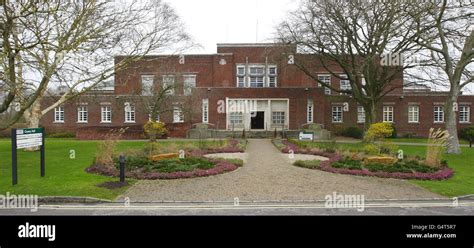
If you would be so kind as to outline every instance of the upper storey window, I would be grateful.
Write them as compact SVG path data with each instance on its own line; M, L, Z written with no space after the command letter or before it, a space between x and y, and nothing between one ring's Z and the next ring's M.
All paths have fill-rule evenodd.
M149 96L153 95L154 87L154 76L152 75L142 75L141 78L141 95L145 96Z
M251 65L237 65L236 74L237 74L236 85L241 88L248 87L255 88L272 87L277 87L277 67L274 65L255 64Z

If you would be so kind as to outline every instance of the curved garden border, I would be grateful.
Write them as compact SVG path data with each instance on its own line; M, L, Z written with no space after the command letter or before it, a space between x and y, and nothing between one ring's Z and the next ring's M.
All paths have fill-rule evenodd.
M284 153L288 153L292 151L296 154L305 154L316 155L326 157L330 160L322 161L317 169L328 172L335 173L352 175L361 176L368 176L384 178L407 179L430 180L444 180L448 179L453 176L454 172L452 168L446 167L442 168L442 169L432 173L427 173L417 172L413 173L395 172L372 172L366 169L360 170L354 170L342 168L337 168L330 166L334 163L342 159L342 155L335 153L331 153L316 151L309 149L300 149L297 145L286 140L281 141L286 146L280 150Z
M126 177L141 180L175 179L179 179L211 176L233 171L240 167L229 162L218 159L207 158L203 155L215 153L233 153L246 152L237 146L238 142L237 140L231 140L229 145L226 147L216 149L200 150L195 150L191 151L186 155L190 156L203 158L215 164L215 167L207 170L199 169L195 169L191 171L183 171L168 173L136 171L130 171L125 173ZM96 174L113 177L119 177L120 173L118 169L114 167L110 167L102 165L93 165L87 168L86 167L86 172Z

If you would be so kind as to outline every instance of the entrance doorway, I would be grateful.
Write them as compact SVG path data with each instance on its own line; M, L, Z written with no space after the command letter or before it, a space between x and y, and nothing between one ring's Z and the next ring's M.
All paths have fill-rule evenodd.
M255 112L251 113L253 114L251 118L251 129L263 129L265 128L264 121L265 120L264 115L264 111L257 111L259 112Z

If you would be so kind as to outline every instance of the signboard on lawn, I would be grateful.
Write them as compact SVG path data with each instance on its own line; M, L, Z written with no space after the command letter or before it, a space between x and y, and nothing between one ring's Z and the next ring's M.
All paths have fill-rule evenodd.
M12 184L16 185L18 181L17 150L20 149L36 147L40 147L40 173L41 177L45 177L45 159L44 128L27 128L25 129L12 129L12 175Z
M308 140L313 141L314 137L314 133L312 132L300 132L299 135L299 140L301 141Z
M42 146L43 144L43 130L39 128L32 128L28 129L17 129L16 132L16 149L20 149L27 148Z

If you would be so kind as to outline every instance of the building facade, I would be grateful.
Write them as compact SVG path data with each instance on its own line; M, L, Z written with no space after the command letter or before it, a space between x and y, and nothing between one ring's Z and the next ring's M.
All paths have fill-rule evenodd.
M71 131L76 132L78 138L87 139L97 138L108 130L120 127L129 127L128 133L130 138L141 138L143 134L142 125L150 119L149 103L157 89L172 86L157 118L167 124L170 137L185 137L187 131L196 124L205 123L211 128L219 130L251 131L298 130L311 123L321 124L324 128L337 133L348 127L355 126L363 128L365 123L365 112L349 95L333 91L320 85L293 64L298 55L296 49L288 51L277 45L267 44L217 44L217 54L202 55L148 56L116 73L114 83L70 101L54 110L42 119L41 124L50 132ZM444 104L447 93L416 89L405 89L402 72L391 83L393 90L382 99L377 107L378 121L393 122L399 136L405 135L426 137L431 127L444 127ZM312 69L319 79L328 83L336 89L350 89L350 83L345 78L343 71L334 64L329 64L329 69L340 77L332 76L324 66L316 66ZM474 101L474 96L461 95L458 104L458 117L459 129L471 123L472 118L471 107ZM121 61L124 57L115 57L116 63Z

